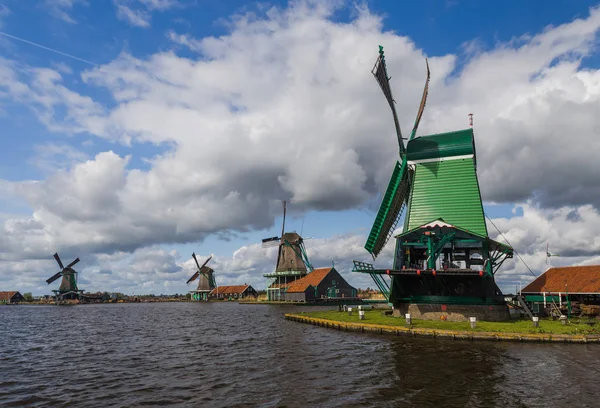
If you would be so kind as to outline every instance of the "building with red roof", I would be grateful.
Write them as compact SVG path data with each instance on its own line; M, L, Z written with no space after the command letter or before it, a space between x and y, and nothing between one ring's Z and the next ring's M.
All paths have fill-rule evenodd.
M357 290L346 282L346 281L334 267L328 268L319 268L314 270L303 277L292 282L285 287L281 300L296 302L312 302L325 299L346 298L352 298L357 297Z
M249 297L255 297L259 296L257 292L251 285L246 284L242 285L231 285L219 286L214 289L210 292L210 296L213 298L227 299L232 298L237 299L241 299Z
M522 289L521 293L532 306L533 313L544 313L545 309L553 307L553 303L560 307L567 303L567 299L580 305L600 305L600 265L590 265L586 266L577 266L555 267L550 268Z
M0 304L15 304L20 302L24 300L23 296L17 291L2 291L4 292L0 292Z

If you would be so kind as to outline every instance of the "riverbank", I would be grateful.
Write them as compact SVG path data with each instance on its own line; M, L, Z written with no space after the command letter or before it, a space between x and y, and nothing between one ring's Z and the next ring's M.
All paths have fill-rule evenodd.
M307 312L292 314L286 314L285 319L345 331L351 331L383 334L417 336L454 339L508 341L553 342L580 343L600 343L600 324L589 325L583 321L573 320L565 325L558 321L548 320L540 320L539 327L535 328L530 320L520 320L505 322L477 322L476 328L472 329L469 322L456 322L421 320L413 319L410 326L406 324L405 320L382 314L380 310L365 310L365 320L359 320L356 312L349 316L347 312L331 311Z

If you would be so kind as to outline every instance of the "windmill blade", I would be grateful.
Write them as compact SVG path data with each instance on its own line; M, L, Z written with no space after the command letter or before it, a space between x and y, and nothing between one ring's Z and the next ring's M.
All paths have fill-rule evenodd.
M392 111L399 147L400 157L403 158L406 152L395 106L395 101L393 97L389 80L392 78L388 77L384 54L382 46L379 46L379 56L372 71L372 73L375 77Z
M427 74L426 82L423 93L419 108L413 129L409 140L411 140L415 137L417 129L419 125L426 104L426 100L428 95L428 87L430 79L430 71L427 58L426 60Z
M64 269L64 267L60 259L60 258L56 252L54 255L54 257L59 265L60 268L63 269Z
M204 263L200 269L204 268L208 262L212 259L212 254Z
M58 272L50 278L46 280L47 284L50 284L56 280L63 275L61 270L60 272Z
M279 237L272 237L268 238L262 239L262 248L266 248L278 246L280 242L281 238Z
M193 276L185 283L188 284L193 281L197 278L198 278L198 277L200 273L199 271L195 272Z
M197 266L198 270L200 270L200 268L201 268L199 263L196 257L195 253L193 253L192 256Z
M210 289L212 289L216 288L216 281L214 275L214 270L211 269L208 277L209 281Z
M193 259L194 259L199 271L212 259L212 255L206 260L202 266L200 266L200 265L194 252L192 255Z
M78 258L77 257L74 261L69 264L66 268L70 268L79 262L81 260Z
M410 194L410 190L412 178L412 172L407 165L406 156L402 163L397 162L392 175L367 241L364 247L372 256L375 259L387 243L393 234L395 228L407 204Z
M281 236L283 237L285 233L285 229L286 211L286 202L284 199L283 204L283 214L282 231Z

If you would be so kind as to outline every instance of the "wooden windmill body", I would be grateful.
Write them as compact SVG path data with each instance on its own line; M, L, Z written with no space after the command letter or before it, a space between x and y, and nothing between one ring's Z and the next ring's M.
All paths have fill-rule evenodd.
M207 259L201 267L194 252L192 255L198 269L186 283L187 285L197 279L198 279L198 284L196 290L190 291L192 300L199 301L208 301L210 293L216 288L216 282L214 276L214 270L206 265L212 258L212 256Z
M80 299L83 291L78 288L77 281L77 276L78 272L72 267L81 260L77 258L65 267L57 253L55 253L54 257L58 264L61 270L56 273L46 281L48 285L60 278L62 278L61 283L58 290L53 290L57 302L60 302L64 300L73 300Z
M285 232L286 206L286 201L283 201L283 219L281 236L268 238L262 240L262 244L263 248L272 247L278 245L278 256L275 271L272 273L262 275L270 279L270 283L267 288L267 299L270 301L277 301L282 300L282 295L289 284L307 275L313 268L309 261L304 244L304 240L297 232Z

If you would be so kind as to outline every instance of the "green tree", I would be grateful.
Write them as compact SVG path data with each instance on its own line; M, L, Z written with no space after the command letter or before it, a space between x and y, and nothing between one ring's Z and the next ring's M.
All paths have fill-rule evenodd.
M33 301L33 297L31 292L27 292L23 294L23 297L25 301L29 302Z

